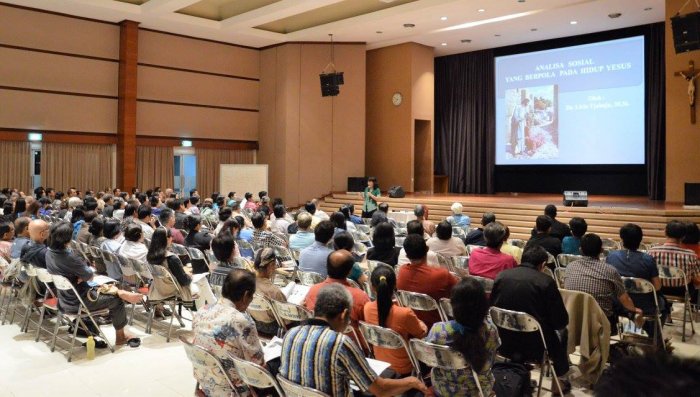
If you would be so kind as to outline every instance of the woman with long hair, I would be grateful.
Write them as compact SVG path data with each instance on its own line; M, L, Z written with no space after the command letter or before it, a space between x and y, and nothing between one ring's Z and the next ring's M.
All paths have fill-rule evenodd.
M477 279L466 277L453 287L450 300L454 316L454 320L434 324L425 340L432 343L449 346L453 350L461 353L469 365L478 375L478 380L485 396L491 395L495 380L491 370L500 341L496 327L487 317L489 305L484 289ZM472 375L471 369L450 370L434 368L432 372L433 389L437 396L471 396L478 395L478 389Z
M21 197L16 200L14 208L14 212L13 214L15 219L18 217L23 216L22 214L26 211L27 207L25 198Z
M185 220L185 227L188 233L187 237L185 239L185 246L196 248L203 252L210 248L212 237L208 231L201 231L202 225L201 226L202 217L199 215L189 215Z
M373 232L372 239L373 247L369 248L367 255L367 260L373 260L382 262L392 266L396 266L398 262L398 258L402 247L396 247L395 242L395 235L394 228L388 222L382 222L375 227Z
M26 217L28 217L34 220L39 218L39 211L41 207L39 200L33 200L27 207L25 212L21 214L21 216Z
M89 226L88 231L90 234L87 244L92 246L99 247L106 239L103 234L104 225L104 221L100 218L95 217L92 221Z
M412 309L396 305L392 299L396 290L396 274L390 266L380 264L373 271L370 278L372 290L377 299L364 305L364 317L366 322L396 331L407 341L412 338L423 338L427 332L427 327L415 314ZM406 351L401 349L386 349L375 346L374 351L375 358L390 363L393 370L401 376L410 375L413 368L412 364Z

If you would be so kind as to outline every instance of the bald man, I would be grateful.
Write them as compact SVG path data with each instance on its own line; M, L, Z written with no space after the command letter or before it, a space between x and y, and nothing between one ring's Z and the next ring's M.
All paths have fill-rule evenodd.
M49 224L42 220L34 220L30 222L28 227L30 242L23 247L21 254L21 261L28 263L46 269L46 260L45 258L47 250L46 243L49 233Z

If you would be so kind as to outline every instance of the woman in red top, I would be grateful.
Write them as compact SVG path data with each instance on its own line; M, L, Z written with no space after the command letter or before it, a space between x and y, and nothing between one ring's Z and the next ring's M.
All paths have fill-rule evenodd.
M389 265L378 265L371 274L372 289L377 297L376 301L366 303L364 307L364 318L367 323L391 329L401 335L407 343L410 338L423 338L427 333L427 326L418 318L412 309L398 306L393 301L393 297L396 290L396 276L394 271ZM392 369L400 375L409 375L414 368L406 351L402 349L390 349L374 347L374 354L376 359L390 363Z

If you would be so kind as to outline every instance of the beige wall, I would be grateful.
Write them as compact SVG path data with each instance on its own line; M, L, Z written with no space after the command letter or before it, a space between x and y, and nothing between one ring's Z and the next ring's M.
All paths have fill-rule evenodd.
M330 60L330 46L326 44L286 44L261 51L260 130L260 150L258 156L258 163L270 165L270 195L283 198L288 205L295 205L331 192L346 190L347 177L364 175L365 103L365 45L340 44L335 46L335 64L338 71L344 72L345 83L340 89L340 96L321 98L319 74Z
M689 60L695 61L695 68L700 70L700 51L679 54L675 54L670 19L686 1L684 0L666 0L666 126L666 202L684 202L684 183L689 182L700 183L700 111L696 110L697 124L690 124L689 102L687 94L687 83L682 77L674 76L674 72L688 69ZM699 101L700 85L696 79L696 105Z
M367 78L366 163L367 175L376 176L383 190L393 185L401 185L408 191L413 191L414 161L414 119L430 120L431 126L431 148L434 134L432 130L434 109L434 80L433 49L414 43L407 43L367 52ZM392 97L397 91L403 95L403 103L399 106L393 106ZM432 175L432 159L429 164L424 164Z

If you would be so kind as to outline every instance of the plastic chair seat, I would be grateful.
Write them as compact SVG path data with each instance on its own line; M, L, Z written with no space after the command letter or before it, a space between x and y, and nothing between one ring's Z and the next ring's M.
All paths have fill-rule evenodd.
M52 310L58 310L58 299L55 297L50 298L44 299L43 303L43 307L44 306Z

